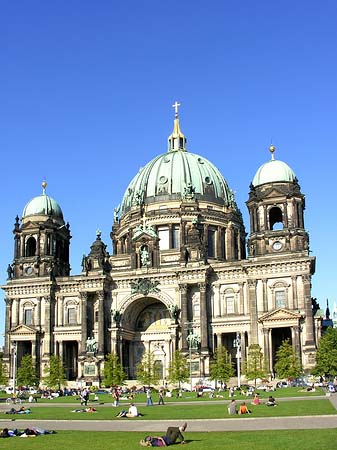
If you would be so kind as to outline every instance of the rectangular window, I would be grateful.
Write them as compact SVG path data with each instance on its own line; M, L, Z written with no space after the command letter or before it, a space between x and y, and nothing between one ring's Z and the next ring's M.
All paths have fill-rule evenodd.
M285 291L283 290L279 290L281 291L275 291L275 304L276 308L281 308L285 307Z
M76 316L76 308L72 307L67 309L67 321L69 325L73 325L77 323Z
M172 229L172 248L179 248L180 244L179 233L180 229L179 225L174 225Z
M208 256L211 257L215 257L215 230L208 229Z
M169 245L169 228L167 227L158 227L158 231L159 243L160 250L166 250L170 248Z
M24 324L27 325L32 325L33 323L33 313L32 309L25 309L24 312Z
M234 297L226 297L226 313L229 314L234 314L235 312L235 304Z

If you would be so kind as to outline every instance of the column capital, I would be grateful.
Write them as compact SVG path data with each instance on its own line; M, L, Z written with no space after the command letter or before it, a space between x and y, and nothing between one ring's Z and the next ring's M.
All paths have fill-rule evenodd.
M187 293L188 285L186 284L179 284L178 287L179 291L183 294L186 294Z

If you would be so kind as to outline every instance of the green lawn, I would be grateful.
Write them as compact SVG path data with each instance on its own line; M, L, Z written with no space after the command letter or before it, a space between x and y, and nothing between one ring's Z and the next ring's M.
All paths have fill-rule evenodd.
M227 403L212 403L208 404L200 403L196 403L187 405L181 404L168 404L164 406L159 406L147 407L140 404L139 411L144 414L140 419L160 420L173 419L200 419L231 418L235 421L238 417L243 418L246 416L229 416L227 412ZM37 404L31 406L32 413L28 415L18 415L12 416L6 415L6 418L16 418L22 420L42 419L57 420L57 419L68 420L139 420L139 418L131 419L121 419L116 417L119 411L123 410L123 406L115 408L111 406L96 405L97 412L93 413L78 413L70 412L74 409L80 408L80 406L40 406ZM328 399L308 399L306 400L295 400L279 401L277 407L268 407L264 404L258 405L257 406L249 404L253 416L246 417L264 417L318 415L336 414L336 411ZM5 418L3 413L0 417Z
M233 432L191 433L185 432L185 437L187 441L187 447L192 450L222 450L226 449L235 450L245 449L254 450L332 450L337 448L336 438L337 430L333 429L318 430L311 430L267 431ZM10 438L1 440L1 447L5 449L28 450L43 450L47 447L59 450L83 450L83 448L91 448L97 450L133 450L140 449L139 440L144 437L144 433L134 432L95 432L63 431L53 435L40 436L35 438Z
M278 389L274 392L270 392L270 393L258 390L261 399L266 398L271 394L276 398L293 397L313 397L323 395L327 392L321 388L316 388L316 392L308 392L304 389L296 387L294 388L286 388ZM196 393L184 392L182 398L173 397L171 398L165 398L165 403L189 401L201 402L208 401L216 402L229 399L228 391L223 392L216 392L217 397L210 399L207 392L202 398L197 398ZM60 397L53 400L47 399L38 399L38 403L79 403L79 397L75 396L68 396L66 397ZM112 403L113 400L111 395L99 394L99 402ZM146 403L146 398L145 394L137 394L134 400L137 403L141 402ZM237 390L234 398L248 401L252 397L241 396ZM131 402L126 397L125 401L122 396L120 403L125 404ZM158 402L158 395L154 392L153 397L154 404ZM90 395L90 400L94 397ZM93 404L91 401L88 403Z

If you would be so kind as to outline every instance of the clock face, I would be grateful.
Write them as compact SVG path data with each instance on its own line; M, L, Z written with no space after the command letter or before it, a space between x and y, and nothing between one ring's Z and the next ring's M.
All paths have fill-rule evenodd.
M279 241L275 241L272 246L275 251L277 251L281 249L282 247L282 243Z
M28 275L31 275L33 272L33 268L30 266L25 269L25 273Z

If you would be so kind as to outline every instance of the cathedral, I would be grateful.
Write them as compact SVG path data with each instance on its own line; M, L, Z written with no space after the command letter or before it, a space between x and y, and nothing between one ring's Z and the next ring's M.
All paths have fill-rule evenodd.
M6 307L4 360L11 376L25 354L31 354L38 374L42 378L51 355L58 354L64 363L68 382L100 385L106 354L117 353L129 380L136 380L136 368L145 352L151 353L162 380L167 380L169 365L175 351L180 349L190 363L191 377L198 381L208 378L211 358L218 346L225 346L233 357L245 362L250 344L257 344L261 347L268 372L273 374L276 351L284 339L289 339L306 372L315 365L316 345L321 333L321 321L313 315L311 296L311 277L315 271L315 258L309 254L309 237L304 224L305 199L294 171L284 162L275 158L275 147L271 145L269 158L247 182L248 198L246 203L250 220L248 234L233 193L220 171L205 157L188 151L185 136L182 131L176 102L173 130L169 137L167 150L146 164L129 183L119 206L115 208L111 232L112 250L110 255L99 231L89 251L83 255L82 272L77 275L70 275L69 253L71 234L60 205L50 196L44 181L41 194L28 201L20 218L16 216L14 228L14 259L8 266L8 279L4 286Z

